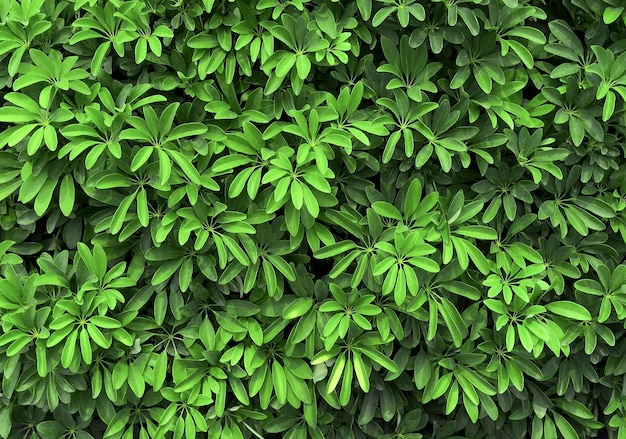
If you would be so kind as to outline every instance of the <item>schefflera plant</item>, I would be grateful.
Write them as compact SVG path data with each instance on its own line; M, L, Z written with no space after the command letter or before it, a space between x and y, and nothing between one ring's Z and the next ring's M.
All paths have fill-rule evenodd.
M623 381L626 370L624 335L626 296L626 182L624 170L625 26L623 5L614 0L577 0L560 4L524 0L446 1L394 0L308 1L0 0L0 439L177 439L200 438L483 439L501 437L544 439L625 438L626 432Z

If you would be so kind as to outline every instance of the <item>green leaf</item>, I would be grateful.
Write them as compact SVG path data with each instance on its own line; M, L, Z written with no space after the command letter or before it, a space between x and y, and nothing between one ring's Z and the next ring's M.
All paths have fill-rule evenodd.
M190 161L181 152L171 150L167 150L167 154L172 158L181 169L186 176L194 183L198 185L202 185L202 179L198 171Z
M377 201L372 204L372 207L376 213L383 217L388 218L394 219L402 222L402 216L400 212L396 207L389 203L382 201Z
M183 259L179 259L177 258L166 262L157 269L153 276L151 281L152 285L158 285L172 277L175 272L180 268L184 261Z
M205 133L208 130L206 125L201 123L183 123L185 124L178 125L167 134L167 140L172 141L180 139L185 137L189 137L198 136Z
M584 132L585 132L583 123L579 119L575 117L569 117L569 128L572 140L576 146L580 146L584 138Z
M342 241L321 248L315 251L314 254L315 258L322 259L333 257L346 252L355 248L356 248L356 244L351 241Z
M559 65L558 65L552 70L550 74L550 78L556 79L573 75L577 74L581 69L579 65L572 63L564 63Z
M113 318L105 316L99 316L95 315L97 316L93 316L88 320L93 324L98 327L106 329L114 329L122 327L122 324L117 320Z
M81 259L85 264L90 274L97 274L98 272L94 258L89 249L84 243L78 241L77 245L77 249Z
M432 399L436 399L443 395L447 391L450 386L453 377L452 373L446 373L437 381L433 389L432 394Z
M480 26L477 18L473 11L469 8L465 7L459 7L457 12L467 26L472 36L477 36L480 31Z
M391 373L398 373L399 371L398 365L392 360L383 354L371 348L355 348L355 350L364 355L368 357L374 362L387 370Z
M367 21L370 18L372 10L372 0L357 0L357 5L360 13L363 19Z
M150 158L153 152L153 147L149 146L145 146L138 150L138 151L134 156L131 162L130 167L131 171L134 172L141 168Z
M528 69L532 69L534 66L534 62L533 57L529 50L522 44L518 42L510 39L507 43Z
M110 338L105 337L98 327L93 324L87 324L87 331L92 340L99 346L105 349L110 348L111 342Z
M282 403L286 402L287 396L287 381L284 370L281 364L277 361L273 361L272 366L272 374L274 389L276 396L277 400Z
M297 60L297 56L291 53L287 53L282 56L281 61L277 65L275 71L276 76L280 78L286 77L292 68L295 64Z
M64 434L66 430L63 424L59 422L55 421L43 421L38 424L36 428L39 433L45 437L55 437L60 436Z
M345 256L336 263L330 272L329 275L330 278L333 279L337 277L348 269L348 268L355 260L359 255L359 251L353 251Z
M442 316L451 335L455 346L459 347L462 345L462 341L468 334L468 329L460 314L454 305L448 300L444 298L440 298L440 302L438 303L437 307Z
M73 330L66 339L61 355L61 363L63 367L68 368L73 361L75 352L78 335L78 330Z
M624 7L606 7L603 12L603 20L605 24L610 24L616 21L622 14L624 10Z
M313 218L318 218L320 211L320 207L318 201L312 191L306 185L302 185L303 195L304 199L304 203L309 213Z
M193 262L191 258L185 260L180 267L179 272L179 286L181 291L184 292L188 289L192 279L193 273Z
M110 229L111 233L116 234L120 232L124 223L127 219L126 216L131 205L135 199L137 192L134 192L125 197L119 205L111 221L110 225Z
M220 158L216 160L212 167L213 172L217 173L221 173L226 171L230 171L237 167L248 164L252 161L249 157L243 155L235 154L231 154ZM254 169L249 169L249 172L252 173Z
M396 8L392 7L383 7L375 14L372 20L372 26L377 27L379 27L393 12Z
M282 313L282 318L287 320L291 320L303 316L310 310L314 303L312 298L298 298L285 307Z
M48 209L53 196L54 190L57 184L57 180L48 179L40 190L35 200L34 206L34 210L37 215L42 216L45 214Z
M577 205L583 208L593 214L601 217L602 218L613 218L615 215L615 211L605 202L599 199L588 197L577 197L573 200Z
M559 431L563 436L564 439L580 439L580 437L576 431L568 421L562 416L557 413L553 413L554 420L557 427Z
M582 59L584 54L584 50L582 45L580 41L576 36L567 23L563 20L557 19L559 20L553 20L548 23L550 30L557 39L564 45L568 48L574 50L577 55Z
M145 188L141 188L138 193L136 198L137 208L137 215L140 222L143 227L147 227L149 224L149 211L147 198L147 194Z
M588 309L581 305L577 303L563 300L563 301L552 302L545 305L546 309L551 312L558 315L575 320L588 321L592 321L592 316Z
M329 393L333 392L337 386L342 375L347 361L346 354L342 353L337 359L329 376L327 385L326 392Z
M128 384L133 393L139 398L141 398L145 391L145 382L140 369L133 363L130 363L128 370Z
M455 230L455 233L464 236L484 240L498 240L498 234L495 230L490 227L484 226L462 226Z
M303 80L307 78L310 73L312 65L307 55L297 55L296 65L297 73L299 78Z
M546 44L546 38L544 34L538 29L533 27L527 26L519 26L511 29L506 32L506 36L518 37L523 38L538 44Z

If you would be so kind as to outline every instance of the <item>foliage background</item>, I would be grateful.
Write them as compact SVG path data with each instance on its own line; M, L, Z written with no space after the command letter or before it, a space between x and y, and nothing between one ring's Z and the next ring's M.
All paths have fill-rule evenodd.
M551 438L626 437L626 342L623 338L626 313L626 168L624 164L626 77L626 17L620 0L442 0L257 0L0 0L0 438L293 438Z

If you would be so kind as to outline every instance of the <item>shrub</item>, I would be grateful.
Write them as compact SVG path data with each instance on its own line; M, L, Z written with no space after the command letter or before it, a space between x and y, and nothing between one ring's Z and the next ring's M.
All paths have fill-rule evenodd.
M626 318L626 171L625 162L626 16L619 0L441 0L20 0L0 0L0 438L56 439L425 438L626 438L626 342L623 338Z

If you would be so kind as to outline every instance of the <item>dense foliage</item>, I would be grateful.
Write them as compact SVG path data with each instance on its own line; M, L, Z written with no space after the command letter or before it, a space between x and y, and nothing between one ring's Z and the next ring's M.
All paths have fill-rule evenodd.
M364 438L433 439L626 437L626 244L626 14L621 0L355 0L0 0L0 439Z

